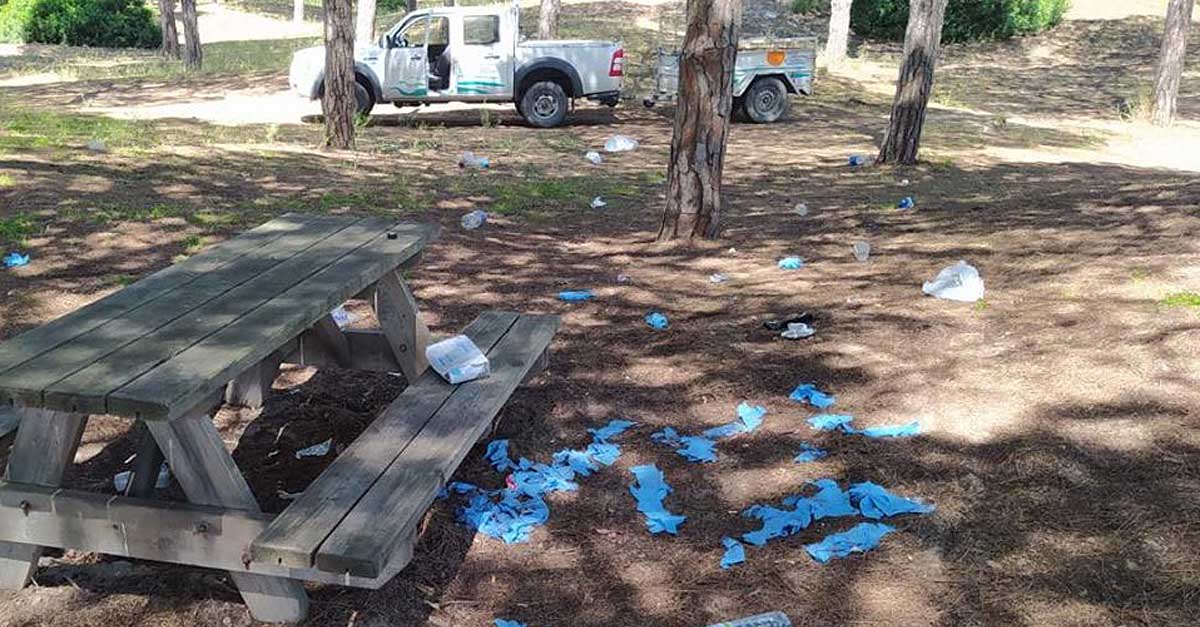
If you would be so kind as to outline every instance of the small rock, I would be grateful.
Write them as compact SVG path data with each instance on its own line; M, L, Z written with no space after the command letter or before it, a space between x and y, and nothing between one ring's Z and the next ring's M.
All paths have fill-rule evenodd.
M102 140L94 139L87 142L85 146L87 150L94 152L107 153L108 149L106 145Z

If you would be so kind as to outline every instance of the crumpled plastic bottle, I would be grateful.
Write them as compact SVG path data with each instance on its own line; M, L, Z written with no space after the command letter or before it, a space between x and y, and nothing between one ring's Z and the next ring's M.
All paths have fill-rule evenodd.
M475 210L461 216L461 226L467 230L473 230L478 228L486 222L487 218L487 213L482 210Z
M983 298L985 290L983 281L977 269L966 262L961 261L940 271L933 281L925 282L922 289L925 294L942 299L964 302L975 302Z

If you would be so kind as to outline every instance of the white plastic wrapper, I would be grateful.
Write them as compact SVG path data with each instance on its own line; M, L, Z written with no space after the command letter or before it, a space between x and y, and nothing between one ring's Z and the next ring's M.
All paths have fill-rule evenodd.
M472 341L464 335L458 335L430 345L426 349L426 358L435 371L451 384L457 384L486 377L490 374L490 364L488 359Z
M984 283L977 269L964 261L960 261L956 264L945 268L940 271L934 280L923 284L923 292L928 295L942 299L964 302L976 302L984 297Z

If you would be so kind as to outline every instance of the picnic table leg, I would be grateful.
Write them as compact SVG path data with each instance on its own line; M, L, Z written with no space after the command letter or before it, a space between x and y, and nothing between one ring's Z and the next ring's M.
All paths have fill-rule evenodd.
M376 284L375 305L376 314L383 332L409 385L413 384L428 367L425 351L430 339L429 331L419 314L414 297L398 272L394 271L383 276Z
M203 406L176 420L168 422L147 422L150 430L165 455L170 467L190 501L194 503L256 512L260 511L259 505L211 420L208 406ZM230 571L230 575L254 618L266 622L298 622L306 617L308 606L308 597L301 583L297 580Z
M225 401L232 405L254 409L261 408L265 400L269 395L271 387L278 374L280 365L283 361L285 356L282 352L277 351L244 372L228 384L225 395Z
M28 408L16 408L20 423L9 459L6 478L11 481L54 487L58 486L67 467L72 464L87 420L87 415ZM25 544L0 542L0 588L13 590L22 588L27 584L37 564L42 547Z
M126 495L141 498L150 498L156 486L160 468L165 459L155 440L144 423L137 423L139 435L139 441L130 479L126 491Z

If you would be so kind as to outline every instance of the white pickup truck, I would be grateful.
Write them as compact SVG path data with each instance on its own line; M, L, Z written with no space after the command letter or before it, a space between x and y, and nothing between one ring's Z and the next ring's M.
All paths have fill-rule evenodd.
M614 107L619 101L624 71L624 53L620 43L597 41L519 41L519 8L514 6L432 8L407 14L374 44L355 47L356 96L358 112L368 114L377 102L390 102L400 106L439 102L514 102L518 111L534 127L553 127L562 124L575 98L587 98ZM288 77L293 90L309 99L321 98L324 87L324 47L314 47L295 52Z

